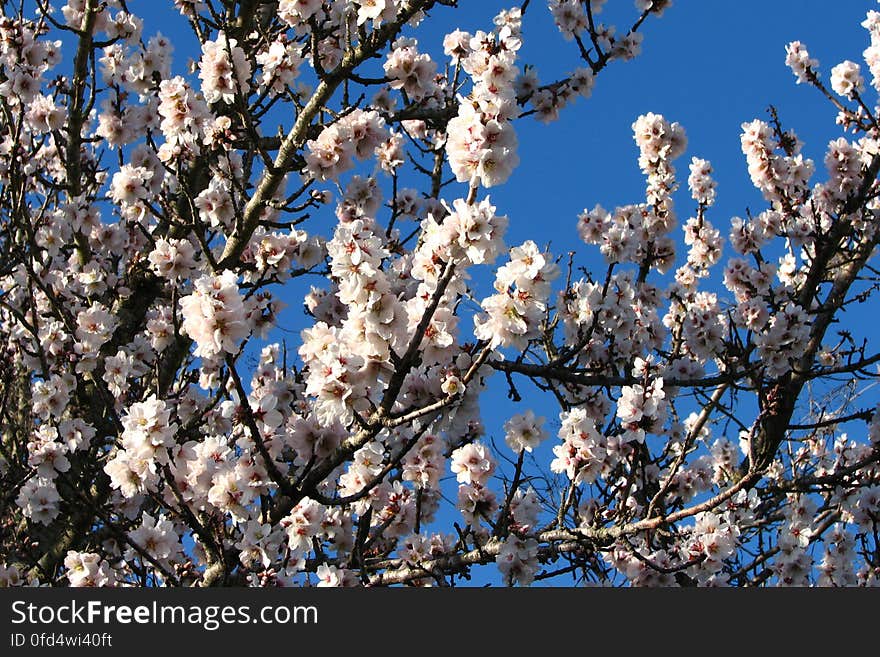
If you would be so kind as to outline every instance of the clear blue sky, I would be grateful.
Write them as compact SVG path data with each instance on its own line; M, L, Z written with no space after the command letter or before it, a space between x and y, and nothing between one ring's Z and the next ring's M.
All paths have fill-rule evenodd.
M784 62L786 43L797 39L806 43L828 80L830 68L844 59L859 60L869 41L867 33L859 24L875 2L848 0L736 0L676 0L662 18L646 21L642 54L633 62L613 64L599 77L592 97L565 108L559 121L547 126L531 119L517 121L521 163L506 185L489 190L499 212L509 216L508 246L531 238L540 244L550 243L555 254L579 249L579 264L595 267L602 261L577 240L576 214L599 203L607 207L643 201L644 181L637 165L631 125L638 115L651 111L683 124L689 139L687 154L676 163L684 190L676 197L680 220L686 220L692 206L686 191L687 165L693 155L711 160L718 185L717 202L707 218L726 235L730 217L766 207L750 183L739 144L740 125L755 118L767 119L767 105L775 105L786 128L795 130L805 143L805 154L815 160L819 179L824 178L823 153L828 141L841 135L834 122L836 111L815 89L798 84ZM577 65L577 47L557 34L544 1L532 0L526 19L521 62L535 65L543 82L558 78ZM460 10L439 8L418 33L421 48L439 54L443 34L457 27L467 30L488 29L496 12L515 3L495 0L460 0ZM192 36L175 20L170 0L134 0L131 8L145 19L145 37L158 29L173 38L176 49L174 72L185 75L186 57L199 57ZM516 409L505 399L506 385L498 379L482 405L487 432L502 444L501 424L512 414L530 406L554 419L557 411L545 401L530 396ZM617 24L621 33L636 14L632 0L610 0L600 19ZM303 325L300 295L283 296L291 306L282 316L282 327L294 332L289 341L298 344L297 332ZM332 227L331 209L320 226ZM466 191L449 192L448 200Z

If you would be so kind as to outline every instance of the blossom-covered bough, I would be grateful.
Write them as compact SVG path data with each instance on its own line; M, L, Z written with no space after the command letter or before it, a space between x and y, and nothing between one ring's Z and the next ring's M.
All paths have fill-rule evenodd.
M606 261L597 273L529 241L507 248L504 231L522 218L489 196L518 166L517 124L564 119L564 106L589 93L608 65L638 55L643 23L663 13L669 1L547 0L573 65L557 79L544 83L518 54L532 14L548 9L529 1L487 20L486 32L438 34L430 29L435 14L455 11L456 0L174 0L197 48L193 69L174 63L172 43L117 0L3 2L0 26L0 341L0 585L451 585L494 567L487 581L528 584L535 580L638 585L874 584L880 581L880 420L860 396L880 361L880 352L844 323L848 307L871 300L879 278L869 261L879 240L880 126L868 86L880 91L880 13L868 12L867 82L855 61L833 67L828 85L803 44L789 44L786 59L799 81L815 86L837 107L842 136L829 144L822 177L775 114L743 125L742 146L751 178L767 205L745 218L709 220L716 193L710 162L692 157L687 178L694 216L680 223L671 197L683 182L673 163L686 151L685 128L654 113L632 118L645 199L610 211L597 205L576 218L578 235ZM505 386L513 409L481 409L503 420L484 426L479 400L490 385ZM285 302L305 305L296 342L275 327ZM614 12L630 27L616 30L598 19Z

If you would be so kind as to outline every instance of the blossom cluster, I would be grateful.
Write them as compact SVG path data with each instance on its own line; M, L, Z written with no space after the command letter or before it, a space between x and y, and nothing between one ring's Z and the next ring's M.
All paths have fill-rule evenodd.
M458 32L448 36L444 44L446 51L473 80L473 92L460 103L458 113L448 124L446 149L451 167L458 181L476 183L488 188L505 182L519 162L517 151L517 137L511 120L516 118L518 111L513 84L518 72L515 62L521 43L521 17L515 12L504 15L505 19L493 33L478 32L473 35Z

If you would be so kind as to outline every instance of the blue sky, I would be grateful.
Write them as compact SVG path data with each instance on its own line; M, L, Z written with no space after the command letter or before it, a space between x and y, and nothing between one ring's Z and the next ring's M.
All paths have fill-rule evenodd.
M826 81L832 66L845 59L860 61L869 36L859 24L877 3L851 0L740 0L732 3L715 0L676 0L662 18L646 21L642 54L632 62L613 64L599 76L593 95L566 108L558 122L546 126L532 119L517 121L521 163L506 185L489 190L498 212L509 216L508 246L532 239L558 253L579 250L577 263L601 271L604 267L595 249L583 246L576 236L577 213L598 203L608 208L643 201L644 180L637 166L631 124L641 114L654 111L682 124L688 135L688 151L676 162L683 189L676 197L680 221L686 220L692 208L686 189L687 167L691 155L711 160L718 185L717 201L707 218L726 235L731 217L766 207L761 196L750 184L739 142L741 123L757 118L766 119L768 105L774 104L785 127L794 130L805 143L804 153L815 160L819 180L824 178L822 160L826 143L841 134L835 123L836 110L815 89L798 84L784 62L786 43L802 40L819 60ZM521 64L535 64L542 82L556 79L578 65L576 46L558 35L544 1L533 0L526 17ZM495 0L460 0L460 10L441 8L418 31L421 49L439 54L443 35L456 27L469 31L489 28L496 11L514 4ZM176 47L174 73L185 74L186 58L199 56L193 37L175 16L170 1L134 0L130 8L145 19L145 37L159 30L172 37ZM531 407L555 420L556 410L549 402L531 395L527 384L521 388L525 401L516 408L505 399L506 387L499 377L482 405L487 433L503 445L501 425L512 414ZM298 346L297 332L303 326L300 295L281 296L291 306L280 319L291 343ZM610 0L600 19L617 24L621 33L637 14L630 0ZM332 227L332 210L328 208L320 226ZM447 201L466 193L464 187L449 190Z
M707 217L726 235L731 217L767 207L760 194L751 184L740 145L740 125L755 118L768 119L767 107L774 104L785 128L794 130L804 143L804 153L816 161L817 179L824 179L823 155L827 142L842 135L835 123L836 109L814 88L798 84L784 61L786 43L802 40L820 61L826 82L832 66L847 58L858 62L870 39L860 23L874 2L790 0L725 2L710 0L677 0L662 18L646 22L642 55L631 62L614 64L599 76L592 97L564 109L560 121L547 125L528 119L517 122L521 163L505 186L490 190L493 201L509 216L508 246L530 238L541 244L548 242L556 254L578 249L578 262L601 274L605 265L595 249L579 243L575 227L577 213L598 203L608 208L643 201L644 180L636 162L638 152L632 137L631 123L641 114L654 111L682 124L688 135L688 152L676 162L682 189L676 197L680 222L686 220L694 208L686 189L687 167L692 155L711 160L718 185L717 201ZM527 14L521 62L536 65L541 80L552 80L564 73L576 57L576 46L555 33L550 15L541 2L533 2ZM504 449L501 425L512 414L530 407L547 416L551 436L536 456L546 469L554 443L557 408L554 401L525 383L519 389L525 400L517 407L506 399L507 385L497 376L482 404L487 433ZM506 2L469 2L460 27L471 31L485 25L487 17ZM632 2L608 3L602 19L621 25L633 15ZM491 573L477 573L473 583L492 582ZM454 11L443 16L454 27Z

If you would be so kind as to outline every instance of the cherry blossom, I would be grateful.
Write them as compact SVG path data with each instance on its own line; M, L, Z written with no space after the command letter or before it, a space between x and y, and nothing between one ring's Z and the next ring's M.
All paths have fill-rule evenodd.
M638 586L877 586L880 412L873 386L878 359L864 314L875 299L880 136L880 11L867 12L863 44L844 43L851 57L825 70L804 43L794 40L778 53L799 83L832 108L835 132L817 141L785 110L742 116L734 152L756 193L732 199L721 134L688 133L673 109L614 107L615 120L631 130L631 172L642 180L618 200L595 186L591 172L613 159L603 152L577 154L558 139L578 102L607 103L594 89L642 50L644 25L685 8L664 0L519 3L462 30L436 17L460 17L446 0L281 0L273 5L175 1L187 44L159 33L149 8L141 17L121 2L68 1L56 12L29 0L8 7L0 24L0 245L0 481L6 501L1 514L0 586L339 586L499 584L566 583ZM585 183L574 190L527 188L540 205L518 207L508 187L522 184L520 160L542 133L555 140L548 172L572 166ZM539 70L532 63L535 44L552 49ZM557 211L564 191L583 212Z

